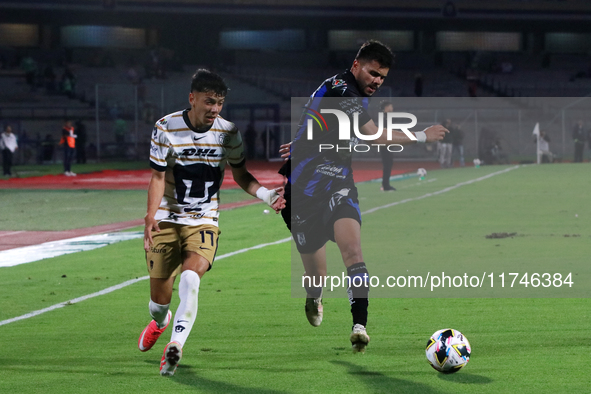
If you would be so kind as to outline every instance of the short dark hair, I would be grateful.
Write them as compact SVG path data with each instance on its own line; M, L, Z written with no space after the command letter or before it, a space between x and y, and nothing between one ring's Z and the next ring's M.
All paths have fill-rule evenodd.
M354 60L361 61L377 61L381 66L385 68L389 68L393 65L394 59L394 55L389 47L379 41L375 40L369 40L364 43L359 50Z
M391 101L385 100L381 100L379 104L380 111L383 111L387 106L392 105L393 107L393 103Z
M198 69L195 73L192 78L191 87L191 92L195 91L200 92L212 92L220 96L226 96L228 89L226 84L221 76L206 69Z

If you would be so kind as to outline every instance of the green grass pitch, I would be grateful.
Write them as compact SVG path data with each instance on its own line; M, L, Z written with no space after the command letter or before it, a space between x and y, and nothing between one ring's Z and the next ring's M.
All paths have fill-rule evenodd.
M172 379L158 376L161 351L171 333L167 330L154 349L144 354L137 350L137 337L149 320L147 281L28 319L0 326L0 393L143 393L150 392L237 393L587 393L591 390L588 363L591 346L589 287L570 299L567 291L556 298L531 298L523 287L509 298L488 293L457 298L430 298L420 292L410 296L376 292L371 300L368 330L372 340L365 354L352 355L348 341L351 323L348 302L342 289L338 298L326 297L324 323L316 329L306 322L302 298L292 297L302 271L298 259L290 267L291 245L286 242L219 260L201 283L198 318L186 345L180 367ZM414 270L419 274L425 269L451 272L548 269L576 271L575 284L586 284L591 228L589 165L564 164L523 167L438 194L441 190L508 168L495 166L429 172L422 184L416 177L394 183L396 193L379 193L379 183L359 184L362 212L398 201L432 195L363 215L362 242L370 274L385 275ZM59 303L146 275L141 239L0 270L0 321ZM262 214L264 206L259 204L222 213L219 256L239 249L284 238L289 235L279 216ZM430 368L423 351L430 334L444 327L459 329L470 339L473 352L469 364L455 375L441 375ZM338 250L329 245L330 272L339 273ZM496 232L517 233L513 238L488 239L484 236ZM145 205L144 192L137 192L137 196L125 196L127 201ZM2 223L3 230L19 224L15 217ZM172 309L179 305L175 292Z

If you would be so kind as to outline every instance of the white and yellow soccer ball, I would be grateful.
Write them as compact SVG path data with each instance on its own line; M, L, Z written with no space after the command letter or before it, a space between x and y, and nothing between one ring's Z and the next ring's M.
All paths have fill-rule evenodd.
M432 367L438 371L447 374L455 373L465 366L469 361L471 353L471 347L467 338L460 332L454 329L446 328L435 332L429 339L426 348L426 357Z

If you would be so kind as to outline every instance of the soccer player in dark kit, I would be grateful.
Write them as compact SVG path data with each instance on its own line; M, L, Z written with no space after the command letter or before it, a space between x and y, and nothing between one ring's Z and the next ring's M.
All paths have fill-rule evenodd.
M382 85L393 63L393 55L388 47L377 41L368 41L362 45L350 69L325 80L310 97L300 120L298 131L291 145L290 159L281 170L288 178L285 196L288 203L284 217L290 229L303 263L305 271L304 284L307 295L305 306L306 315L311 325L319 327L323 318L322 295L323 288L321 278L327 275L326 254L326 244L328 240L336 242L348 275L348 293L353 321L353 325L350 340L354 352L364 352L370 338L366 331L368 315L368 270L363 258L360 239L361 219L357 190L354 183L351 162L351 148L359 142L355 136L349 141L342 141L349 149L322 149L322 147L336 147L339 143L339 116L329 115L323 117L323 123L309 122L313 115L327 109L338 111L347 118L350 124L356 125L360 133L367 136L382 135L370 143L381 144L382 149L391 144L403 145L441 140L447 131L442 125L434 125L422 131L413 133L394 130L389 133L379 129L367 113L368 100ZM309 125L313 125L313 138L309 139Z

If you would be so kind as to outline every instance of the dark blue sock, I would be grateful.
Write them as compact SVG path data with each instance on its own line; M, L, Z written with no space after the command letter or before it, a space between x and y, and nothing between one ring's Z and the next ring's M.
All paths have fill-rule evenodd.
M350 285L347 290L351 307L351 311L353 319L353 325L358 324L365 326L367 325L368 307L369 279L369 275L366 266L364 262L360 262L347 268L347 272L350 279Z
M316 284L312 277L311 276L309 284L307 279L306 281L305 279L304 287L307 293L309 298L317 298L321 297L322 291L322 282L320 279L320 283L316 282ZM314 285L319 285L320 284L320 286L316 286ZM310 283L312 286L309 286Z

